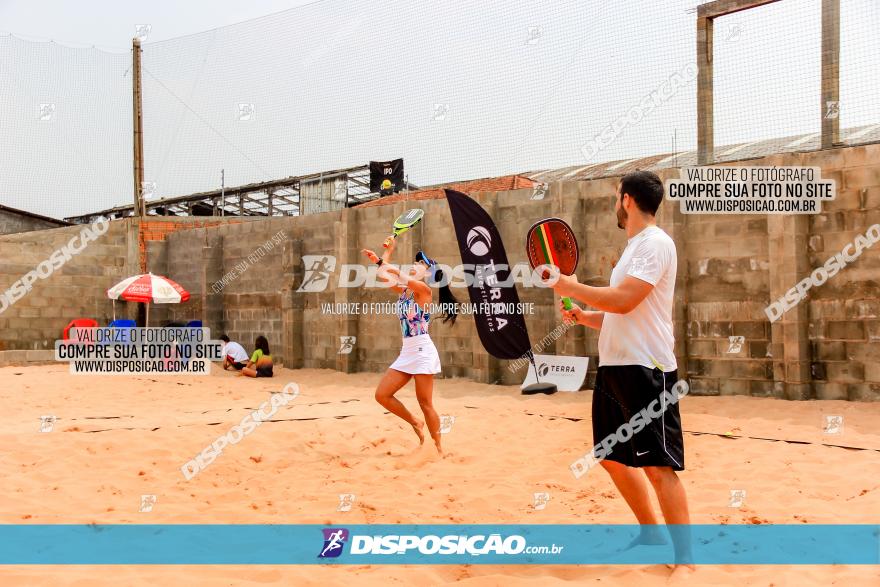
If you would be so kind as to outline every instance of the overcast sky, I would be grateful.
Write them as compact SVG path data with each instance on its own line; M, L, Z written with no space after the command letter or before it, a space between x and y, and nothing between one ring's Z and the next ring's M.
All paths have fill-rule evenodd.
M130 46L136 23L150 25L143 52L145 180L155 182L157 197L174 196L219 188L222 168L227 186L330 170L402 157L410 182L422 185L636 157L692 149L696 141L694 7L699 0L458 0L451 2L408 0L287 0L147 2L0 0L0 31L0 66L0 203L57 217L91 212L132 202ZM718 20L715 41L716 146L819 131L820 0L787 0ZM842 0L841 124L845 127L880 122L878 92L880 1ZM611 124L620 131L596 153L584 147ZM642 108L639 122L625 122L633 108Z
M136 24L152 24L152 30L148 40L152 42L169 39L241 22L310 3L314 0L151 0L147 2L132 2L105 0L66 1L62 0L0 0L0 31L35 40L50 40L79 47L95 46L114 51L129 51Z

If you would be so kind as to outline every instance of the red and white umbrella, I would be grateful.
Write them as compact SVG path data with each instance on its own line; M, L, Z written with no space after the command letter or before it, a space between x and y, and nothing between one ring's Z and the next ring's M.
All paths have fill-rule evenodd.
M178 303L188 301L191 295L177 283L165 277L150 273L129 277L107 290L108 297L113 300L122 299L128 301L147 303L147 322L149 313L149 303ZM114 320L115 318L115 301L114 303Z

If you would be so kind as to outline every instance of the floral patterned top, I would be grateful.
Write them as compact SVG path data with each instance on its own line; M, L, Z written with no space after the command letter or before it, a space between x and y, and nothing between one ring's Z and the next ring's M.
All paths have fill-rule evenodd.
M407 289L405 289L399 298L397 304L398 317L401 324L402 337L407 338L427 334L430 320L430 313L425 311L414 299L414 293Z

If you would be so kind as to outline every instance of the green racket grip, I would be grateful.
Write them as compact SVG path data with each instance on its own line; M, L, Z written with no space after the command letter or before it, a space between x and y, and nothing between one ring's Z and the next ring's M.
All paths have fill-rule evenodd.
M564 310L568 311L572 310L573 306L570 298L568 297L563 297L562 299Z

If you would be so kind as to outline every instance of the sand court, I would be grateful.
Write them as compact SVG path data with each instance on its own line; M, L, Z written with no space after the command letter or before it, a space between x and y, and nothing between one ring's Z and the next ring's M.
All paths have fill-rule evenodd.
M409 426L384 412L372 397L379 374L348 375L328 370L277 370L273 379L244 380L215 367L211 376L101 377L69 375L66 365L0 368L0 388L5 406L0 473L4 479L1 518L4 524L184 524L188 523L311 524L444 523L609 524L632 523L631 514L605 474L595 469L577 480L568 466L588 450L590 391L523 397L516 386L492 386L459 379L437 380L434 403L441 414L455 417L443 440L447 458L440 459L429 446L420 448ZM794 402L746 397L691 397L682 399L687 468L682 477L691 501L693 524L875 523L880 513L880 481L877 477L880 405L832 401ZM668 573L658 566L435 566L384 567L185 567L188 580L207 585L245 583L345 584L355 576L359 584L408 584L541 585L580 582L663 584ZM876 580L876 567L776 567L700 566L700 585L869 585ZM144 584L183 576L184 567L17 567L0 570L3 585ZM180 468L291 380L299 385L301 393L187 480ZM834 435L824 430L827 415L843 416L843 429ZM416 405L411 383L398 396L413 410ZM55 415L51 431L41 432L41 416ZM338 511L341 495L353 495L349 511ZM550 495L543 509L535 509L535 492ZM731 507L731 491L745 491L739 507ZM145 509L142 496L156 496Z

